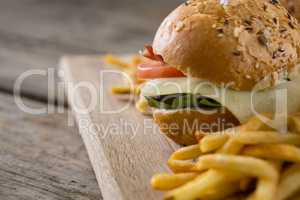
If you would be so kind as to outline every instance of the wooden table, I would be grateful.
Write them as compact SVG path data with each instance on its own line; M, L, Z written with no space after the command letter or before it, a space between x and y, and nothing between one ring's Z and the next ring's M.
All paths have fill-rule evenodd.
M31 76L26 79L21 89L23 101L28 105L39 108L51 103L50 110L55 109L53 114L35 115L25 113L15 104L13 96L14 81L24 72L31 69L36 69L51 73L55 70L61 55L66 54L101 54L109 52L114 53L131 53L136 52L146 43L150 43L157 27L166 14L182 1L178 0L155 0L149 1L129 0L23 0L11 0L7 1L0 1L0 199L11 200L43 199L50 200L78 199L83 200L102 199L98 186L84 147L75 126L69 126L67 122L69 115L65 99L59 92L57 85L58 80L55 76L55 84L48 87L48 76ZM62 108L66 110L62 113L58 113L58 108ZM48 92L56 94L48 96Z

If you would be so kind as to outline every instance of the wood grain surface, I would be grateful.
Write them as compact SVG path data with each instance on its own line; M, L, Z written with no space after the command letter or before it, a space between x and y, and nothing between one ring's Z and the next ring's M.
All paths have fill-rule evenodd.
M67 127L67 114L55 114L35 116L23 113L15 104L11 96L0 94L0 192L0 199L7 200L25 200L34 199L57 200L69 200L73 199L80 200L98 200L102 198L93 172L88 160L84 146L75 128ZM24 99L26 105L37 109L46 105Z
M11 92L16 78L26 70L37 69L47 70L48 68L55 69L61 56L65 54L97 54L109 52L116 53L132 53L137 52L142 48L145 43L150 43L157 28L163 18L183 0L153 0L149 1L133 0L21 0L1 0L0 6L0 89ZM41 76L30 76L24 83L22 90L24 95L46 102L47 98L48 90L56 92L56 88L47 84L47 77ZM58 98L59 102L65 101ZM49 101L53 101L52 96Z
M103 101L99 99L94 107L90 107L92 100L92 93L84 87L80 87L75 93L72 89L68 91L69 101L76 117L80 132L85 144L97 177L104 199L128 200L153 199L159 199L160 194L153 191L150 186L150 179L154 174L159 172L168 171L166 164L167 159L174 150L176 146L168 140L165 136L160 134L158 129L153 123L151 118L144 117L137 111L133 105L126 107L127 102L121 101L111 94L111 86L118 84L119 76L116 77L112 74L106 74L101 77L101 73L104 69L99 56L94 57L83 56L79 57L65 57L62 62L61 66L64 71L67 88L74 88L80 85L91 85L100 96L94 96L94 99L104 97ZM85 113L83 111L89 108L89 112ZM116 113L106 113L113 110ZM105 110L101 110L102 105ZM122 109L122 111L116 110Z

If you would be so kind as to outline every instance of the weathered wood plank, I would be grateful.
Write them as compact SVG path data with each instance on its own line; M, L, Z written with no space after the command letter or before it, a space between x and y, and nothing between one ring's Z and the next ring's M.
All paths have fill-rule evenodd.
M11 96L0 94L0 192L0 199L10 200L31 199L60 200L98 200L102 198L83 144L79 135L74 127L67 127L67 114L54 114L35 116L21 112L14 102ZM38 108L46 105L30 101L25 99L26 105Z
M103 65L98 61L100 58L96 56L81 56L77 57L67 57L63 59L61 66L65 73L64 79L68 87L69 101L75 114L79 128L97 177L103 197L107 199L124 200L157 199L161 198L160 194L152 190L150 184L151 177L157 172L168 171L168 168L165 163L175 148L164 135L160 134L158 128L153 122L151 118L145 117L138 112L133 105L128 106L127 102L119 101L115 96L111 95L111 86L122 83L121 77L110 74L106 74L101 77L101 70L105 69ZM81 87L74 91L73 88L83 83L96 90L91 90ZM97 103L92 107L88 106L94 99ZM88 107L91 109L88 113L80 112L83 108L86 112ZM109 110L115 113L110 113L104 112ZM104 97L102 102L99 98ZM89 93L93 91L97 93ZM101 111L101 107L105 109Z
M155 0L151 1L129 0L88 0L25 0L21 1L17 0L0 1L0 88L11 91L15 80L20 74L29 69L40 69L55 68L61 55L68 54L92 54L109 52L118 53L124 53L137 52L146 43L151 42L154 33L157 27L166 14L183 0ZM24 84L22 90L25 94L46 101L47 99L47 78L39 76L27 78ZM49 90L55 91L55 88L50 85ZM61 102L65 99L59 99Z

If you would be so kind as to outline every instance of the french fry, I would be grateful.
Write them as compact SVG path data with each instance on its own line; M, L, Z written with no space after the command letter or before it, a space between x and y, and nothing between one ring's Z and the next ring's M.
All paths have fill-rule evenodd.
M171 190L183 185L199 176L199 174L197 173L181 173L177 174L159 174L154 176L151 181L151 184L154 189L165 191L163 190Z
M273 131L273 129L263 122L258 117L254 117L250 119L250 120L240 127L240 131L255 131L259 130L264 131ZM272 117L272 115L270 114L263 114L263 116L265 116L267 118L271 119Z
M138 87L128 87L124 86L126 87L122 86L118 87L114 86L116 87L112 87L112 93L115 94L130 94L139 95L140 93L140 88Z
M261 177L273 180L277 176L277 172L272 165L265 161L260 159L249 157L220 154L215 154L211 155L207 155L201 156L195 166L192 170L197 171L201 171L199 172L209 169L213 169L229 171L234 171L234 172L246 175L246 176Z
M230 174L230 176L225 176L223 175L225 174L220 171L213 170L209 170L207 174L203 174L203 180L195 181L195 183L187 186L183 189L186 189L189 187L193 188L196 185L198 188L198 192L203 191L208 188L213 188L220 184L232 179L234 180L238 180L240 178L244 176L238 173ZM242 146L243 145L238 145L238 147L236 147L236 145L235 141L230 141L226 147L226 148L220 150L229 153L234 153L240 150ZM182 162L182 168L191 170L192 171L194 170L195 164L183 164ZM184 190L182 189L178 189L179 196L177 197L175 194L175 198L181 199L181 194L185 195L180 192L183 192L184 194ZM204 183L208 180L210 180L210 179L215 181L211 182L207 182L210 184L206 185ZM198 149L197 148L198 144L191 147L192 148ZM192 158L190 157L185 157L181 156L180 158ZM191 195L191 199L193 199L194 198L192 194ZM177 155L175 158L178 158ZM200 185L201 186L203 187L201 189ZM174 155L172 156L174 159ZM169 195L172 196L172 195L173 194ZM198 198L200 197L195 197Z
M192 200L200 198L204 198L207 193L208 192L213 188L219 188L224 185L228 184L228 181L235 181L241 178L239 174L231 173L227 173L215 170L210 170L206 172L205 172L200 176L194 180L182 186L167 193L165 197L166 200L172 199L173 200Z
M225 143L225 144L219 151L218 149L218 153L227 154L238 154L242 148L243 146L243 144L234 139L230 138L232 139L229 139L227 143Z
M148 114L150 109L150 107L148 101L143 97L142 97L136 102L135 106L138 111L144 114Z
M218 151L219 153L230 154L234 154L238 153L241 149L243 145L235 141L236 140L229 139L225 145ZM220 180L220 182L228 180L228 177L225 178L227 179L223 179L224 177L222 173L220 172L218 173L216 173L214 178L218 180ZM242 175L236 172L235 172L237 177L243 177Z
M190 146L180 149L174 153L172 155L168 161L168 164L172 171L176 173L181 172L186 172L190 171L190 169L194 167L195 163L190 160L195 159L199 157L202 153L200 149L199 145L193 145L191 146Z
M139 65L139 63L140 65L142 61L140 56L133 56L131 60L131 63L132 67L135 67Z
M229 139L226 144L218 151L219 153L234 154L238 153L241 149L243 145L239 143L238 144L235 140ZM214 177L212 178L219 181L216 181L215 185L210 186L212 187L216 187L216 185L220 184L229 180L233 177L236 178L233 180L237 180L242 179L243 175L237 172L233 172L236 174L231 174L232 177L224 177L224 176L222 172L223 171L219 171L211 170L210 171L214 172Z
M300 187L300 166L299 164L295 164L290 167L285 171L284 172L282 176L279 184L277 193L278 197L279 200L283 200L286 199L294 194Z
M277 173L276 174L272 179L263 177L259 179L257 184L255 192L246 199L248 200L271 200L275 199L276 195L276 191L279 179L279 173L281 166L281 162L279 161L268 161L268 162L273 168Z
M112 93L115 94L130 94L132 90L131 89L130 87L118 87L114 86L116 87L112 87Z
M203 153L211 152L216 150L220 148L226 143L229 138L229 136L224 134L221 135L217 134L212 134L214 135L209 135L204 137L200 142L200 148Z
M254 193L255 194L249 195L251 196L246 199L248 200L274 200L274 199L276 195L276 190L277 182L271 179L265 178L263 178L258 181L258 182L256 190Z
M256 144L269 143L267 144L276 143L283 143L296 145L300 145L300 135L288 133L284 134L272 131L253 131L249 132L250 131L246 132L237 133L231 136L233 138L239 142L245 144L249 145L252 144Z
M294 162L299 163L300 161L300 149L294 146L285 144L259 144L261 145L248 146L243 149L242 152L243 155L257 157L261 158L278 160Z
M200 149L198 144L194 145L193 145L185 147L182 148L173 153L170 158L174 160L188 160L193 159L198 157L203 154L202 153Z
M112 65L113 65L122 69L130 68L130 64L129 64L114 56L110 54L109 54L105 56L104 55L103 61L104 59L105 63Z
M204 193L202 198L206 200L218 200L223 199L230 196L239 191L239 187L238 182L228 182L226 183L217 185L217 186L208 190Z

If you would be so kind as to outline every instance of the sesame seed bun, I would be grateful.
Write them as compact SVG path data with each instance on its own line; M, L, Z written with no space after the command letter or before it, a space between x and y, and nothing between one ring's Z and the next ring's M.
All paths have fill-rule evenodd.
M220 109L217 113L211 114L206 114L196 110L184 109L175 111L171 110L169 111L163 110L156 110L153 114L155 122L159 125L161 132L168 136L170 138L177 143L183 145L188 145L197 144L198 140L195 134L196 131L209 132L213 132L220 131L240 125L240 123L234 116L234 115L227 110L224 111Z
M300 35L298 23L279 2L279 0L224 0L225 4L220 4L220 0L190 0L180 6L169 15L163 22L157 32L153 44L154 53L161 55L166 63L175 67L189 76L204 79L219 85L224 84L230 84L230 88L237 90L251 90L255 85L263 80L268 76L273 78L269 81L264 81L263 89L273 86L277 83L279 78L282 78L277 75L284 71L291 72L299 62L300 44Z
M288 10L291 14L299 20L300 20L300 1L298 0L282 0L281 2Z

